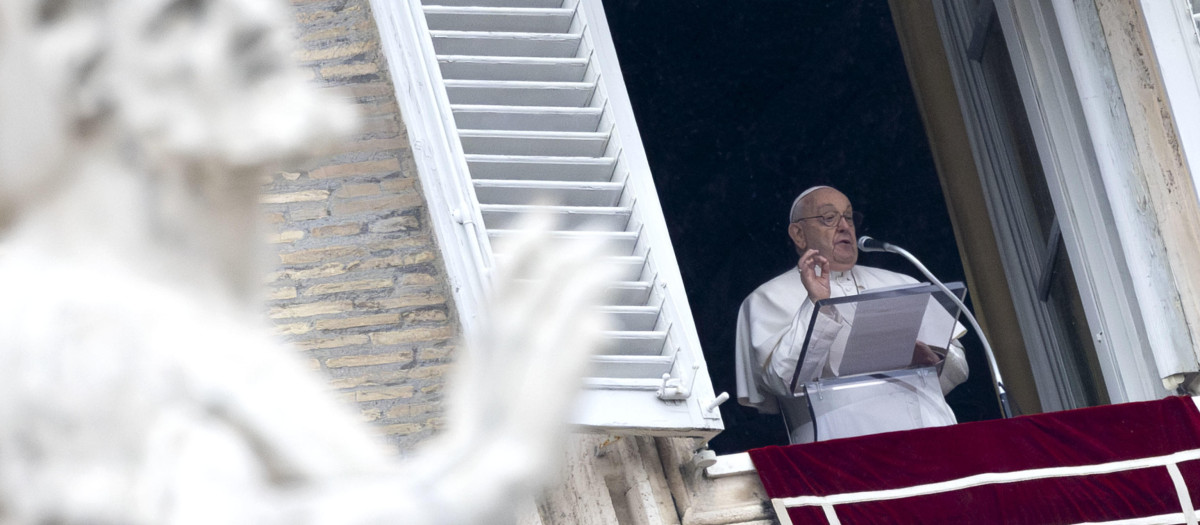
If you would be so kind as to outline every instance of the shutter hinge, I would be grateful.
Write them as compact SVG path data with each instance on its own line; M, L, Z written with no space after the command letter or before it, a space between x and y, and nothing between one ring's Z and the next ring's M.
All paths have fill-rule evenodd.
M684 386L682 378L673 378L669 372L662 375L662 382L657 391L657 396L660 400L667 401L674 401L685 400L689 398L691 394L691 384ZM672 371L678 362L679 354L682 350L676 346L671 367ZM667 330L669 332L671 328L669 324ZM694 374L697 370L693 370L693 381L694 379Z
M451 211L451 218L456 222L461 225L473 225L474 223L473 219L469 214L464 212L461 208L453 208Z
M697 373L699 373L699 365L693 364L691 372L691 379L685 387L683 378L672 378L669 373L664 373L662 377L662 383L657 391L657 395L660 400L669 401L687 400L691 395L692 387ZM677 347L675 353L677 362L679 353L683 350Z
M670 373L664 373L662 377L662 383L657 392L658 398L662 400L686 400L691 394L690 390L683 386L681 379L671 377Z
M726 392L722 392L706 405L703 407L702 414L705 419L721 420L719 406L729 399L730 395Z

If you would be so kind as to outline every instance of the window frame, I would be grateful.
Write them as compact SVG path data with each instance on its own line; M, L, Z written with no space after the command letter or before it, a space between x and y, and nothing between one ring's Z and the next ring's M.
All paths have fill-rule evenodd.
M1166 393L1159 381L1151 341L1171 338L1171 322L1167 320L1149 337L1144 322L1144 304L1164 295L1158 283L1138 295L1139 284L1130 281L1128 267L1145 261L1128 257L1133 250L1145 249L1129 239L1142 238L1141 244L1154 244L1144 236L1144 225L1129 213L1131 197L1120 190L1139 183L1127 175L1124 180L1113 167L1134 164L1131 138L1115 137L1113 122L1098 122L1081 107L1077 74L1088 74L1088 85L1108 88L1098 93L1105 101L1120 100L1114 79L1101 77L1108 71L1075 67L1080 59L1096 60L1096 56L1082 56L1079 47L1069 49L1058 25L1066 16L1075 17L1076 12L1064 12L1062 1L1052 5L996 0L995 10L1013 66L1067 251L1096 349L1096 356L1111 403L1158 398ZM1023 243L1022 227L1012 223L1025 213L1017 204L1004 198L995 183L986 183L991 219L1001 250L1014 299L1044 411L1074 408L1078 402L1050 366L1056 359L1040 326L1044 317L1037 305L1035 276L1042 268L1029 266L1007 248ZM978 108L987 102L987 87L962 56L967 44L961 36L963 20L969 19L953 1L935 1L935 10L959 94L961 110L972 131L972 142L981 176L988 180L1003 171L994 166L995 147L987 138L996 133L995 125L979 121ZM1098 158L1093 140L1104 133L1119 147ZM1094 25L1089 36L1104 40Z

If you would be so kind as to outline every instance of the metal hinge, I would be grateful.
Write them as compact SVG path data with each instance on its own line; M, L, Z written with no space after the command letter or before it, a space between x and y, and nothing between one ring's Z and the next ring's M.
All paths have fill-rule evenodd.
M664 373L662 377L662 383L657 392L658 398L662 400L685 400L690 397L691 392L688 388L683 386L681 379L671 377L670 373Z
M662 382L657 391L657 395L660 400L669 401L687 400L691 395L693 386L696 376L699 372L699 365L693 364L691 372L691 379L685 387L683 378L674 378L668 373L664 373L662 377ZM682 350L676 346L675 357L675 362L678 362L679 354ZM671 368L674 369L674 363Z
M719 410L719 406L729 399L730 395L726 392L722 392L706 405L702 406L701 412L704 418L714 420L721 420L721 415Z

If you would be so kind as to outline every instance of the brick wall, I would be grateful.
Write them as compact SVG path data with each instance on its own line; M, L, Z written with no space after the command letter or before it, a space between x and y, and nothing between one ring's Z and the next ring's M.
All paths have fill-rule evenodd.
M268 275L269 315L279 330L308 356L313 367L326 373L340 396L358 405L365 418L378 424L392 442L404 450L432 434L441 424L440 393L459 329L449 305L442 262L431 231L413 160L367 0L294 0L299 43L298 57L319 84L342 87L353 97L365 121L359 134L338 147L334 153L276 174L265 188L262 204L276 249L276 270Z

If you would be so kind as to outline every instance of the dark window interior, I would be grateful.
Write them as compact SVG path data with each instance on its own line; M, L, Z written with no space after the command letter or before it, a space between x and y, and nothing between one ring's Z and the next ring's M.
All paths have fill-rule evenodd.
M760 284L795 265L797 259L786 235L786 214L795 194L812 184L830 184L844 191L867 217L860 232L907 248L946 282L965 279L941 189L915 102L886 0L844 0L817 2L762 0L727 2L609 0L604 2L617 51L675 247L715 388L735 396L733 353L736 315L742 299ZM712 449L724 454L787 441L778 417L763 416L730 400L721 408L727 430L711 442ZM948 396L961 422L998 417L985 362L975 342L967 340L971 379ZM906 261L890 254L862 254L859 262L920 276Z

